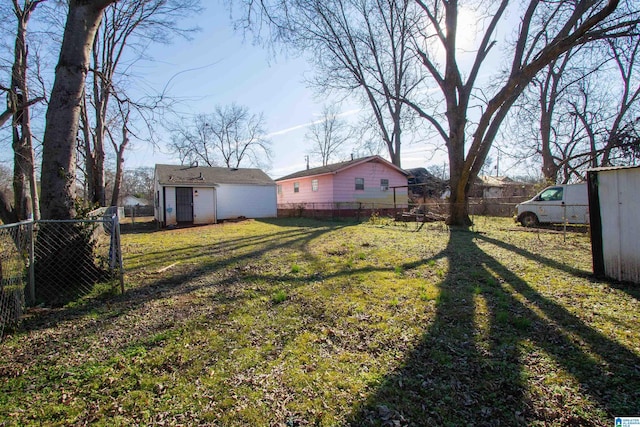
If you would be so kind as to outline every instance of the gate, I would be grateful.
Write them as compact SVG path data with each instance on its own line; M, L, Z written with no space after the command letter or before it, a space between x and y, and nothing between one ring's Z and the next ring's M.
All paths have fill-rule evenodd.
M17 325L25 307L42 303L48 306L57 305L89 293L97 283L111 283L114 288L119 284L120 292L124 292L124 283L122 257L120 242L120 227L118 215L101 214L96 219L74 220L25 221L17 224L0 225L0 341L3 337L5 328Z
M193 223L193 189L190 187L176 187L176 218L177 222L184 222Z

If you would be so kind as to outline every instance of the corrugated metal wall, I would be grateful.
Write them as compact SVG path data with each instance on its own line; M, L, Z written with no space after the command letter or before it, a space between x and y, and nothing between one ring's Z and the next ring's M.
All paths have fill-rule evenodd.
M589 173L597 173L597 185L601 222L602 258L605 276L619 280L640 283L640 167L632 168L615 168L596 170Z

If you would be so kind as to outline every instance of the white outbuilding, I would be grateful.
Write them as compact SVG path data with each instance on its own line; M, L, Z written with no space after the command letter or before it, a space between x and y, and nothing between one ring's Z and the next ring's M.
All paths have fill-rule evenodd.
M277 216L276 192L276 184L263 170L252 168L236 168L171 165L157 164L155 168L154 181L154 198L155 218L162 227L183 224L212 224L223 220L243 218L269 218Z
M622 281L627 281L640 284L640 223L637 216L640 211L640 165L631 167L620 167L600 168L589 170L587 176L589 195L589 206L594 274Z

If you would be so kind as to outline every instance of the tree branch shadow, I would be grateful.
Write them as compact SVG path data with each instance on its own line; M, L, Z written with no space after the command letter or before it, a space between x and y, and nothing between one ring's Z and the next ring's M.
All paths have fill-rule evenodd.
M581 394L610 417L638 413L640 409L640 360L635 353L586 324L563 306L543 296L516 274L478 247L476 239L505 247L504 243L471 232L451 230L447 248L423 262L446 258L450 267L447 275L440 284L434 320L428 327L419 344L407 355L400 368L388 375L361 407L355 409L349 419L350 425L458 425L470 423L483 426L510 425L526 425L532 422L551 422L564 425L600 425L598 420L590 419L571 407L571 399L580 397L549 395L558 400L551 405L556 411L541 407L540 399L532 397L529 381L544 381L543 375L536 379L535 368L547 372L556 368L547 366L549 359L577 382ZM579 276L584 276L584 272L568 267L561 263L506 245L515 253Z

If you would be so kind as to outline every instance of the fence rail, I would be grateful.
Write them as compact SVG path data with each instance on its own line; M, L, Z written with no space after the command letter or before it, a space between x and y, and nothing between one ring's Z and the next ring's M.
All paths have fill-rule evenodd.
M436 198L430 199L426 198L419 201L402 204L351 202L299 203L278 204L278 217L339 218L350 218L363 219L375 213L382 216L395 217L397 214L411 210L446 215L449 208L449 200ZM480 215L510 217L514 215L516 205L528 199L527 197L510 197L506 198L469 198L468 203L470 215Z
M123 269L120 245L120 227L118 215L110 216L106 215L100 218L87 220L53 221L30 221L0 226L0 340L3 336L5 329L17 325L26 306L40 304L49 306L60 305L90 292L97 283L113 281L114 285L123 288Z
M29 275L33 251L33 222L28 221L14 224L0 226L0 339L2 338L5 328L16 326L23 312L25 304L25 288L29 282Z
M125 217L130 217L132 218L150 216L154 216L155 211L154 210L154 206L142 206L139 205L135 206L124 206L124 213Z
M298 203L278 204L278 217L296 217L319 218L344 219L348 218L361 220L374 214L394 216L398 212L408 209L408 204L371 203L359 202L329 202L325 203Z

